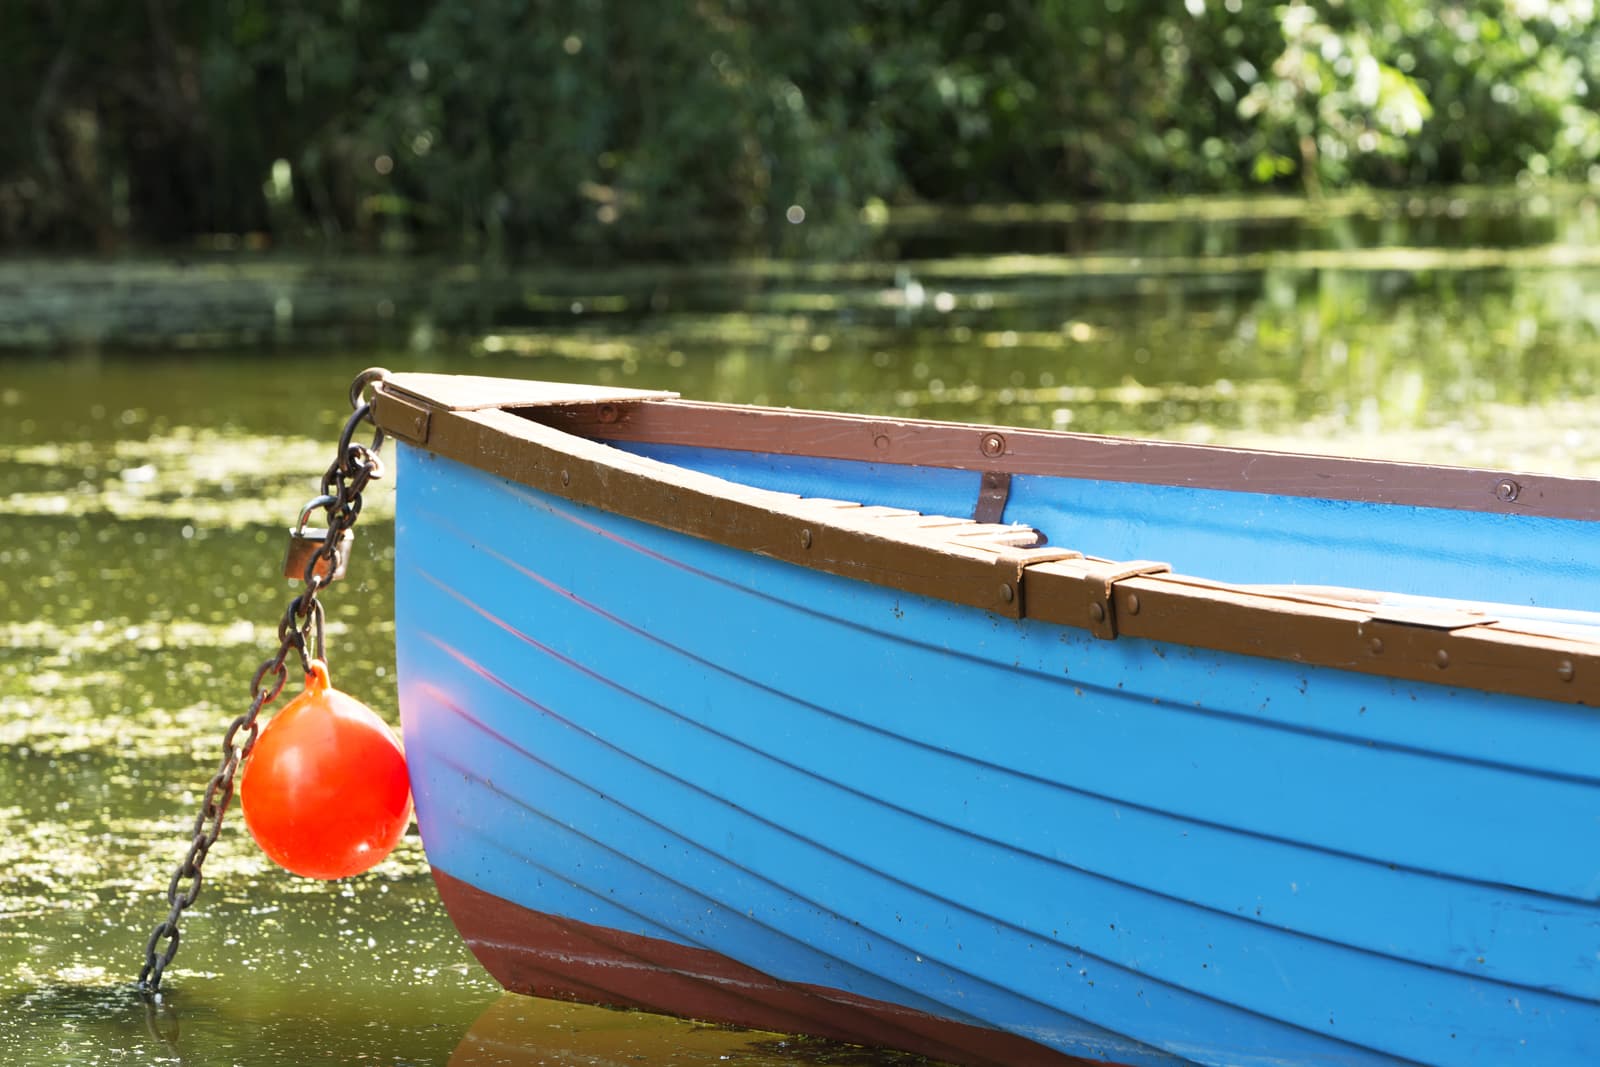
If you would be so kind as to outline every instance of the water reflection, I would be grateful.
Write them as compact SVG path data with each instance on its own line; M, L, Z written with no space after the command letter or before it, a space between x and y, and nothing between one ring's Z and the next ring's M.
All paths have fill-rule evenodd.
M184 1063L179 1047L182 1025L177 1012L169 1006L141 996L133 984L61 984L40 985L8 1000L0 1009L11 1023L24 1018L43 1024L31 1029L31 1042L8 1047L12 1062L38 1063L74 1062L68 1053L68 1043L56 1037L67 1032L86 1038L85 1045L134 1054L141 1063ZM101 1062L102 1057L93 1053L76 1062L89 1063Z
M451 1055L448 1067L554 1067L581 1064L591 1067L631 1067L636 1064L717 1065L733 1064L742 1067L792 1067L796 1064L827 1065L834 1067L891 1067L930 1064L920 1057L864 1049L834 1042L713 1026L633 1012L622 1012L505 994L478 1017Z
M485 372L673 389L695 398L818 406L877 414L969 419L1084 431L1574 473L1600 473L1600 442L1590 430L1600 372L1600 270L1483 271L1327 270L1284 266L1251 275L1169 279L1146 290L1098 292L1068 277L995 284L948 279L905 326L894 322L895 310L681 313L633 319L585 314L522 328L501 327L480 337L473 353ZM949 292L950 311L933 304Z

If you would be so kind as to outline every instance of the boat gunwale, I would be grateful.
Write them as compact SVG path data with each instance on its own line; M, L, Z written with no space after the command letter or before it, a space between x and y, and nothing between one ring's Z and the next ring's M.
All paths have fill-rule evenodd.
M1592 521L1600 521L1600 479L1472 467L1278 451L1005 426L681 400L623 403L600 400L533 414L580 437L1008 474L1047 476Z
M402 374L375 386L374 418L383 430L429 451L544 492L687 535L814 569L990 611L1084 629L1102 638L1130 637L1428 683L1590 706L1600 704L1600 644L1466 612L1406 611L1352 601L1345 603L1169 573L1165 563L1103 561L1053 546L1029 548L1028 528L955 520L929 525L913 512L810 499L759 489L612 448L606 440L631 440L967 469L1221 488L1192 480L1229 462L1245 475L1227 489L1441 507L1513 512L1526 494L1563 518L1600 519L1600 481L1274 453L1037 431L685 402L660 393L440 375ZM1375 484L1363 498L1320 491L1353 484L1359 475ZM1487 478L1518 485L1513 501L1483 487ZM1427 486L1440 490L1432 503L1421 505L1416 496ZM1088 459L1058 455L1081 444L1091 450Z

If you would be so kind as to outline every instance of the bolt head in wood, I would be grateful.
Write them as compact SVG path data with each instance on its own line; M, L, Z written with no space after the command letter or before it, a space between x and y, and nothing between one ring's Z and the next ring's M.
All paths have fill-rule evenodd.
M1091 604L1089 608L1089 613L1092 620L1097 623L1105 621L1106 615L1106 611L1103 604L1097 602Z
M987 433L981 438L980 448L983 455L993 458L1002 455L1005 450L1005 437L998 433Z

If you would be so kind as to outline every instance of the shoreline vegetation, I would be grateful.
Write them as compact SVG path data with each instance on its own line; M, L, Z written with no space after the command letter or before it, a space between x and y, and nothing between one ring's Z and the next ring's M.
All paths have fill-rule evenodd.
M746 256L836 260L881 248L885 226L1150 220L1196 209L1227 219L1386 209L1383 190L1478 185L1536 191L1546 183L1600 183L1600 20L1593 0L1287 0L706 0L689 8L598 0L438 0L406 5L350 0L329 4L259 0L18 0L0 23L0 106L19 119L0 130L0 247L8 250L259 249L426 254L505 263L665 261Z
M1354 192L1313 199L1298 195L1196 196L1159 201L894 208L875 219L873 244L847 260L749 256L585 262L554 257L517 263L454 251L394 255L361 248L280 247L245 235L202 235L185 247L122 248L113 254L66 249L0 252L0 353L80 347L211 349L386 343L428 349L436 336L496 338L508 327L579 325L661 311L766 316L894 316L896 321L1083 295L1135 297L1157 282L1198 293L1218 286L1257 293L1273 279L1301 290L1318 271L1371 280L1396 275L1550 274L1600 268L1600 191L1585 184L1544 183L1506 187Z
M1600 268L1600 189L1579 183L1525 182L1515 186L1396 191L1361 190L1326 196L1231 194L1129 202L907 206L887 209L872 222L873 240L852 257L832 259L733 254L701 258L569 259L554 254L512 262L458 249L397 255L360 247L282 246L246 235L200 235L183 247L123 247L111 254L70 249L0 251L0 353L72 349L270 349L286 345L398 344L419 351L451 336L489 343L524 328L572 329L664 311L720 317L808 317L817 320L920 322L1085 298L1138 298L1156 284L1185 293L1315 291L1319 274L1342 277L1342 285L1388 291L1391 278L1550 277Z

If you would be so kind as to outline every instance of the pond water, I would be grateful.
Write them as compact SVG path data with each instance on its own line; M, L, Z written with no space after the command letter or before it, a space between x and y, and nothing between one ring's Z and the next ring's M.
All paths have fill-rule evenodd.
M105 294L84 286L71 301L0 308L0 324L28 319L33 340L0 358L0 1060L31 1064L501 1064L576 1063L891 1064L922 1060L502 995L462 946L439 907L415 835L375 872L339 884L299 881L275 869L252 847L232 810L159 1003L141 1000L132 985L228 721L246 706L251 671L272 649L289 586L277 577L284 533L332 454L350 377L367 365L672 388L695 398L812 406L1600 475L1600 260L1596 202L1581 189L1558 197L1479 193L1342 201L1316 212L1274 201L908 219L884 237L897 256L829 268L760 264L473 275L448 299L413 274L267 261L260 330L247 293L228 313L244 326L209 332L182 327L199 314L181 295L214 282L174 282L171 342L135 330L132 350L110 344L146 264L4 264L32 278L104 276ZM333 679L393 721L390 482L370 490L348 579L327 593ZM350 282L343 318L284 317L285 295ZM95 321L97 344L71 332Z

